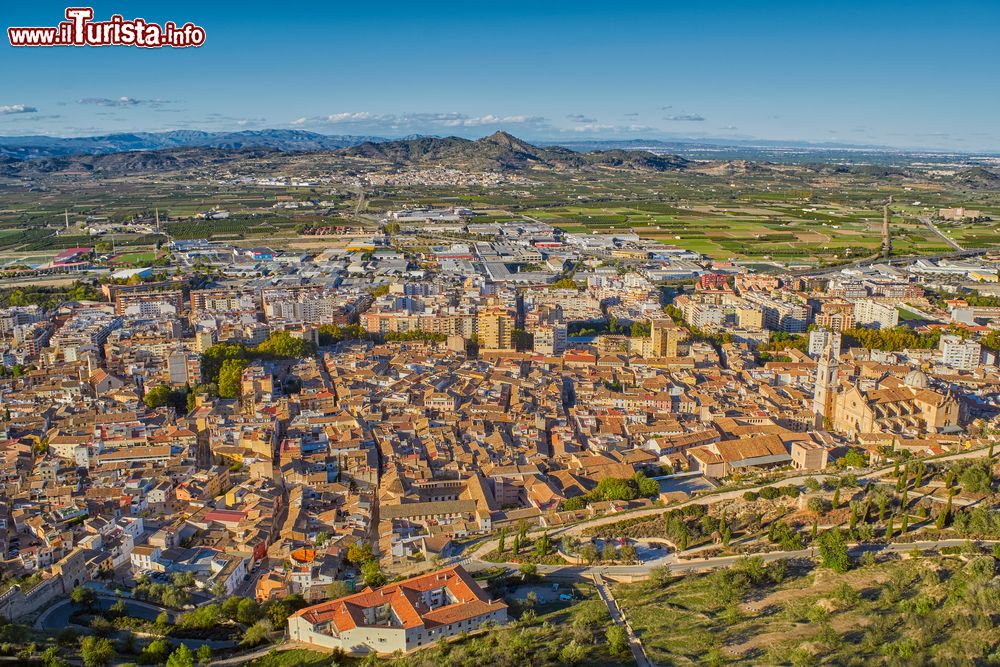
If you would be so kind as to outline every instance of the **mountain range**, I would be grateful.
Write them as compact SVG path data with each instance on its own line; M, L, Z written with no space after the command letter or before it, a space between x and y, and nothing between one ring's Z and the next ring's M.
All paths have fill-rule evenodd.
M598 166L659 171L685 169L689 160L675 155L657 155L647 151L614 149L581 153L559 146L538 147L500 130L489 136L474 140L455 137L435 138L429 137L379 142L365 142L355 146L342 149L337 153L345 156L371 159L401 165L413 165L452 164L479 170L518 171L535 168L565 169Z
M328 135L298 130L271 129L271 130L228 132L209 132L186 130L152 133L145 132L112 134L99 136L82 137L16 136L0 137L0 155L21 159L88 154L92 155L136 151L158 150L195 147L229 149L264 148L285 151L309 152L330 151L370 141L383 141L380 137L340 135Z
M683 170L689 161L676 155L657 155L647 151L614 149L581 153L557 146L537 147L502 131L476 140L453 137L419 137L388 141L377 141L370 137L334 137L299 131L269 130L226 134L192 132L116 135L76 139L33 138L47 140L30 143L27 138L5 138L0 156L0 176L15 178L35 178L50 175L111 175L173 171L271 155L293 155L297 153L319 153L339 158L370 160L400 166L447 166L472 170L519 171L534 169L578 169L599 167L651 171Z
M375 137L346 135L334 136L296 130L266 130L225 133L190 131L121 134L76 138L38 137L0 137L0 178L35 179L53 176L112 176L168 172L266 158L274 165L293 162L303 155L315 155L318 161L354 160L403 167L450 167L471 171L501 171L506 172L611 169L650 172L687 171L729 177L773 172L781 166L766 158L747 159L717 149L703 154L691 149L681 156L667 151L667 145L653 142L577 142L572 149L565 146L532 144L502 131L474 140L457 137L416 136L390 140ZM917 173L906 159L896 163L862 159L855 161L815 159L816 155L799 155L795 163L808 172L832 174L847 173L869 178L911 176ZM1000 186L1000 174L969 161L950 180L969 189L995 189Z

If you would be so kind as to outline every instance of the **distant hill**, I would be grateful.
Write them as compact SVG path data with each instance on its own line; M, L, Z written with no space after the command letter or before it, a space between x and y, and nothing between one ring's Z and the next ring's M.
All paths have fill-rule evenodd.
M234 160L258 158L276 152L269 149L245 149L239 150L203 148L184 148L154 151L134 151L105 154L48 157L35 159L19 159L0 155L0 176L10 178L34 178L52 175L83 175L106 176L163 172L194 168L212 164L223 164Z
M1000 186L1000 174L982 167L971 167L960 171L952 177L952 182L956 184L974 188L988 188L992 189Z
M491 135L475 140L453 137L438 138L426 137L384 142L368 142L336 151L341 155L387 162L398 165L423 165L446 164L481 170L516 171L537 168L581 168L596 166L656 171L683 169L688 165L687 159L671 155L656 155L647 151L610 150L580 153L558 146L541 147L530 144L505 132L499 131Z
M331 151L369 141L378 141L379 137L340 135L336 136L298 130L279 130L271 130L228 132L208 132L185 130L156 133L127 133L88 137L74 137L22 136L0 137L0 155L23 159L50 157L69 155L98 154L194 147L233 149L262 148L294 152Z

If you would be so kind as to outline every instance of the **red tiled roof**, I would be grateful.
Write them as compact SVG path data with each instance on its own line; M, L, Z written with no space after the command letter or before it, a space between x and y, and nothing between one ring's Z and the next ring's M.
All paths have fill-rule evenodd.
M303 609L292 616L303 617L313 625L329 621L341 632L365 625L365 609L389 605L399 623L396 627L408 628L446 624L478 616L493 610L507 608L501 601L491 601L488 596L460 565L405 580L374 590L368 588L356 594ZM448 603L432 609L424 605L423 593L444 587L457 602Z

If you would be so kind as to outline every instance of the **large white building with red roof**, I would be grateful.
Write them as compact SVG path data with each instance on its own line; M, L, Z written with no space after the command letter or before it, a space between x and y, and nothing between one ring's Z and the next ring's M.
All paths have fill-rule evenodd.
M353 653L408 651L427 646L447 637L477 630L489 623L500 625L507 623L507 604L491 598L460 565L390 584L378 589L367 588L361 592L300 610L288 619L289 635L292 640L327 648L337 648Z

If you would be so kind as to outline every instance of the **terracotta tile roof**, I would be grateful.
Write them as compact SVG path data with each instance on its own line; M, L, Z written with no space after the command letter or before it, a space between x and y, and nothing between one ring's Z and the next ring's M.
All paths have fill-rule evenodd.
M303 609L292 615L303 618L314 625L330 622L341 632L361 626L376 624L366 622L365 610L389 605L394 617L390 627L408 628L446 624L475 617L488 612L507 607L503 602L490 600L486 594L460 565L405 580L376 589L368 589L356 594ZM445 599L445 603L433 609L424 604L424 593L440 588L447 589L448 595Z

